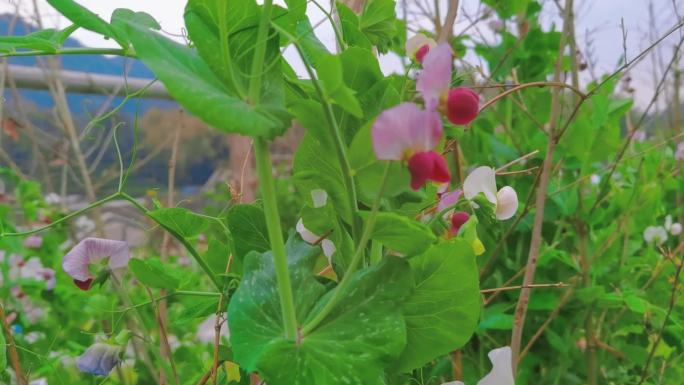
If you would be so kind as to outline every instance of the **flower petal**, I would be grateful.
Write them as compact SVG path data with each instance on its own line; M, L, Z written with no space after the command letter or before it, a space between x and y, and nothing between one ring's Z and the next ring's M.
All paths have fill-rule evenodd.
M682 231L682 225L679 223L673 223L670 228L670 233L675 236L680 234Z
M471 200L480 193L484 193L487 200L493 204L497 205L497 194L495 176L495 171L493 168L485 166L481 166L472 171L466 178L464 182L463 189L466 199Z
M448 182L450 179L450 174L444 158L439 154L430 150L429 152L418 152L411 157L408 162L408 166L411 176L411 185L412 189L417 190L420 188L429 180L442 183Z
M112 271L118 269L126 267L130 258L129 248L127 242L97 238L86 238L80 242L68 253L64 256L62 266L64 271L75 280L80 281L87 281L93 278L88 269L88 264L108 258L108 266Z
M435 111L424 111L418 105L411 103L403 103L382 112L373 124L372 131L373 148L377 158L381 160L402 160L409 154L416 152L431 151L438 143L442 134L442 126L439 114Z
M321 246L324 254L328 259L329 263L332 263L332 257L336 251L336 248L333 242L329 239L325 239L321 242Z
M463 194L461 190L457 189L443 194L442 194L439 201L437 209L439 213L440 212L450 207L455 205Z
M673 222L672 217L671 215L667 215L665 219L665 226L664 224L665 229L669 231L671 226L672 226Z
M120 362L121 347L104 343L95 343L88 348L81 356L79 356L76 362L78 368L81 372L89 374L104 376L108 375L113 368Z
M409 57L418 59L418 61L422 61L416 54L426 46L428 51L433 48L437 46L437 43L432 39L423 34L417 34L407 40L405 47L406 53Z
M506 220L514 216L517 210L518 206L518 199L516 191L510 186L506 186L498 191L497 196L496 217L500 220Z
M313 233L306 228L303 223L303 219L300 218L297 223L296 226L296 230L305 242L310 243L308 244L313 244L319 240L320 236L317 235Z
M468 213L461 211L457 212L455 212L451 217L451 230L452 234L457 234L462 226L464 224L467 222L470 216Z
M448 43L443 43L428 52L423 61L423 71L419 74L417 79L416 88L421 94L424 99L426 110L436 110L440 99L449 89L451 81L453 58L453 51Z
M26 238L23 243L23 246L27 248L33 249L37 249L41 247L43 243L43 238L37 235L33 235Z
M479 381L477 385L513 385L515 384L512 368L512 353L510 347L502 347L504 348L495 349L489 352L488 356L493 366L491 372L489 373Z
M322 207L326 205L328 196L326 191L321 189L315 189L310 191L314 208L318 208Z

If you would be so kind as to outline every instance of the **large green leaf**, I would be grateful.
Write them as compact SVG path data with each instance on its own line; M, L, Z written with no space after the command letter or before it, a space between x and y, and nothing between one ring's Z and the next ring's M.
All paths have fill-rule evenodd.
M389 212L381 212L377 214L375 225L371 234L371 238L380 242L389 249L399 252L408 256L413 256L421 253L427 249L436 241L436 237L433 233L426 225L401 215ZM361 212L362 218L367 218L369 212Z
M285 128L282 117L274 115L269 109L251 105L238 98L227 88L195 50L168 39L151 30L147 26L130 22L129 26L130 30L128 34L138 56L164 84L173 97L192 113L219 130L254 136L265 136L272 137L282 132Z
M227 215L228 227L232 235L233 240L238 259L241 259L251 251L255 251L260 253L270 249L270 244L263 210L258 206L251 204L243 204L231 207Z
M160 208L149 213L149 216L166 228L173 231L186 239L195 237L202 233L209 225L209 220L205 217L196 214L184 208Z
M423 254L410 260L416 287L404 304L404 314L407 326L407 347L396 365L400 370L405 371L420 367L431 360L461 347L467 342L476 328L480 309L480 298L477 266L471 246L463 239L437 244Z
M356 385L377 383L384 369L405 347L405 326L399 305L410 287L410 271L406 260L390 256L377 265L355 273L349 288L335 308L315 330L294 340L284 338L279 300L271 253L250 253L246 259L244 279L230 302L228 313L231 331L231 340L236 361L246 370L257 371L271 385L345 384ZM312 271L317 249L291 238L287 245L288 262L296 308L297 318L300 324L317 313L329 298L330 292L324 296L325 287L315 279Z
M251 71L260 13L259 8L254 0L190 0L187 5L184 17L188 32L201 57L228 88L232 94L242 100L247 101L249 84L253 78ZM283 75L282 62L279 49L279 40L277 34L272 34L266 46L266 53L262 68L263 72L259 74L261 89L259 104L260 112L280 122L283 131L289 124L289 116L284 106ZM275 6L273 18L280 24L292 24L292 30L296 22L286 10Z
M346 195L348 193L344 183L343 173L335 155L334 157L334 149L327 145L316 140L312 134L306 134L301 141L295 156L293 168L295 178L297 182L298 188L308 194L311 190L318 189L322 189L326 191L331 199L336 210L340 216L346 223L350 223L352 217L350 205Z

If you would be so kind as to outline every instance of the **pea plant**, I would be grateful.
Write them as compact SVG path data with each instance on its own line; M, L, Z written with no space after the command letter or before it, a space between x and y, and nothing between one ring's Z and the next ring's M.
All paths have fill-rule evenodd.
M468 36L407 30L407 22L397 18L395 1L335 2L329 12L313 0L285 0L281 7L270 0L188 0L185 10L185 43L166 36L152 14L117 8L108 22L72 0L48 0L73 26L0 39L0 49L6 56L115 55L141 60L183 108L218 131L251 137L259 186L259 200L243 204L238 197L221 195L220 209L196 211L157 200L143 201L127 192L135 158L123 154L113 133L120 174L116 191L77 211L65 213L42 197L39 184L3 168L16 197L2 205L0 253L3 333L0 369L10 383L223 384L458 384L501 385L555 383L571 384L626 383L675 384L682 375L682 320L675 310L681 270L682 148L672 151L681 129L661 143L636 140L647 112L640 119L632 110L632 99L616 92L624 76L648 51L582 88L576 78L582 64L575 43L571 0L564 3L561 31L544 29L538 21L541 5L536 1L483 1L496 16L499 45L470 44ZM126 201L185 250L170 258L153 247L138 250L115 238L80 236L72 229L92 226L87 217L111 201ZM291 175L276 178L270 144L297 124L306 130L294 153ZM75 29L87 29L119 44L117 49L67 48L62 44ZM306 12L309 7L322 8L335 35L336 51L331 53L317 37ZM406 62L404 74L383 75L378 57L389 52L399 54ZM476 81L475 70L461 62L468 49L488 64L487 82ZM301 77L283 55L285 49L294 50L307 76ZM47 328L36 327L40 318L51 319ZM285 201L283 191L296 191L296 197ZM680 30L677 24L661 40Z

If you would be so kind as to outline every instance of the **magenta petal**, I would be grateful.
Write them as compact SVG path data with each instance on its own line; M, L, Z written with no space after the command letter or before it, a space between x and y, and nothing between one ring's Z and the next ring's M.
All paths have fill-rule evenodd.
M424 111L418 105L411 103L403 103L382 112L375 121L372 128L372 138L374 151L378 160L402 160L410 153L430 151L437 145L442 135L442 126L439 114L435 111Z
M451 217L451 226L452 224L451 230L452 234L456 234L460 231L461 226L467 222L470 216L468 213L461 211L457 212L455 212Z
M423 62L423 71L418 75L416 88L421 94L424 100L426 109L433 110L437 108L441 96L446 93L449 89L451 81L453 56L453 52L448 43L442 43L428 52L425 56Z
M87 281L93 278L88 268L88 264L108 258L108 265L111 270L119 269L127 266L130 257L128 243L120 241L96 238L86 238L80 242L68 253L64 256L62 266L64 271L75 280L80 281Z
M438 206L438 211L441 211L453 206L456 204L462 195L462 191L457 189L452 191L442 194L439 201Z
M448 182L450 179L450 174L444 158L436 152L431 151L429 152L420 152L415 154L409 159L408 164L409 171L411 175L411 185L412 189L416 190L420 188L429 180L442 183Z

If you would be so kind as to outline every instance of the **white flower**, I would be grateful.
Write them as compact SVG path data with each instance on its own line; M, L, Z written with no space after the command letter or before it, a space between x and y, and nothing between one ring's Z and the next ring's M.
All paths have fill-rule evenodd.
M676 222L674 224L671 215L667 215L665 221L665 229L671 233L673 235L678 235L680 234L682 230L682 226L681 224Z
M466 178L464 182L463 189L466 199L472 200L480 193L484 194L485 198L495 206L495 211L497 219L502 220L508 219L515 215L518 207L518 201L517 194L513 188L509 186L505 186L497 192L495 176L495 171L492 167L482 166L472 171Z
M510 347L502 347L504 348L495 349L489 352L488 356L493 366L491 371L476 384L478 385L515 385L515 383L512 368L512 353ZM464 383L460 381L452 381L441 385L464 385Z
M312 199L313 203L313 207L316 208L324 207L326 205L327 201L328 195L326 191L321 189L315 189L310 192Z
M650 226L645 229L643 234L644 240L648 243L654 242L659 245L666 241L668 237L666 229L662 226Z

